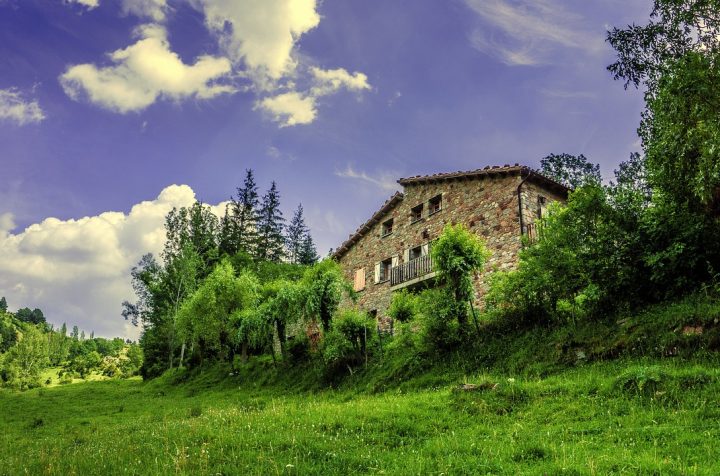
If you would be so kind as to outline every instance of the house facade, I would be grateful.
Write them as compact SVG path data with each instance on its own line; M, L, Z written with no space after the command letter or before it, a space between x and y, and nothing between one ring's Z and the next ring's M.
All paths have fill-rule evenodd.
M385 322L393 291L408 288L433 286L435 275L429 249L447 224L462 224L483 239L491 254L483 271L475 277L475 300L479 304L486 288L487 276L495 270L510 270L516 266L524 234L532 240L537 234L536 220L541 217L550 203L567 200L568 188L527 167L516 165L512 166L492 167L470 171L410 177L397 180L404 189L388 199L379 210L340 246L333 254L358 293L360 307Z

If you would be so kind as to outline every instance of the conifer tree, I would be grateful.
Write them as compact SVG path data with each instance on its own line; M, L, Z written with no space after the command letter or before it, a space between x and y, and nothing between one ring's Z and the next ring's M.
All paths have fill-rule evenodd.
M300 204L295 212L291 221L286 230L286 249L289 261L294 264L299 263L302 248L305 240L306 235L308 235L309 231L304 221L302 204Z
M316 263L319 258L315 245L311 236L308 229L303 238L299 252L297 263L305 265L312 265Z
M276 183L273 181L269 190L263 197L257 227L257 242L254 255L257 260L265 260L274 262L278 262L284 257L284 246L285 240L283 236L283 226L284 219L282 215Z
M0 313L2 313L7 312L7 308L8 308L6 299L4 296L0 298Z
M222 251L231 256L240 251L253 254L257 239L258 215L258 193L252 169L247 169L243 186L237 188L237 197L232 199L229 210L224 220L222 234L224 238L224 242Z

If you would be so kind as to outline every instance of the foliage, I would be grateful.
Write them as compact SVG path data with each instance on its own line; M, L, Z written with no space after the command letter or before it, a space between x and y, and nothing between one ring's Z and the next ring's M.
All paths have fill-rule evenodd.
M625 87L631 84L637 87L644 84L652 96L661 76L665 75L667 65L691 52L716 52L720 47L720 17L716 14L720 9L719 0L655 0L648 24L643 26L633 24L624 29L614 28L608 32L607 40L617 53L617 61L607 67L616 80L620 79L625 81Z
M26 325L21 328L15 345L11 347L5 355L3 361L3 379L6 384L22 389L34 388L41 385L40 373L49 364L47 338L41 330L32 325Z
M331 332L326 333L322 350L323 358L331 369L346 367L350 368L363 362L371 351L370 347L376 336L376 325L375 320L362 311L347 309L340 312L333 321Z
M393 293L391 304L387 312L388 316L401 323L409 322L419 313L419 304L417 295L411 293L404 289L403 290Z
M587 184L597 184L601 182L600 168L598 164L591 164L585 156L581 154L578 156L563 153L561 154L550 154L540 161L542 174L553 179L569 188L574 189Z
M450 317L456 319L462 333L467 322L467 306L474 298L473 275L480 271L489 255L482 240L467 230L461 223L454 226L450 225L446 226L439 238L433 243L431 250L434 266L437 272L437 279L453 299L447 302L451 305Z
M238 313L244 310L254 308L256 304L259 284L254 276L246 272L236 277L232 267L228 261L222 261L191 296L182 304L177 317L177 328L181 339L190 342L200 359L216 356L220 359L231 359L233 350L231 344L236 334Z
M257 241L254 253L257 260L265 260L274 262L278 262L283 258L285 253L284 249L285 241L283 234L284 220L280 208L279 193L275 182L273 180L271 187L263 197L259 211L257 225Z
M234 256L239 253L253 254L257 240L257 233L258 209L259 204L257 187L252 170L247 168L243 186L237 188L237 197L233 197L224 217L223 217L220 235L220 251L227 256Z
M305 317L310 320L319 320L325 333L329 331L332 317L337 310L344 294L354 298L355 295L351 285L347 281L339 264L331 259L325 259L306 270L301 282L306 292L305 309Z
M645 151L650 183L675 203L705 208L714 215L720 215L720 54L714 57L694 52L690 52L668 65L668 71L658 79L657 93L648 99L647 108L649 113L644 116L640 131Z

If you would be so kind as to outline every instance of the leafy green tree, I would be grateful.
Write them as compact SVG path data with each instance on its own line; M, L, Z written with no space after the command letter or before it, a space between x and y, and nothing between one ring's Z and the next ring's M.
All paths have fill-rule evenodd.
M4 358L5 373L9 384L21 389L25 389L40 386L40 372L49 364L48 351L48 343L46 335L34 325L26 325L22 329L14 346L9 349Z
M300 204L294 214L292 219L286 229L285 239L287 254L289 261L294 264L300 262L300 257L304 242L305 239L309 232L304 220L302 203Z
M338 263L330 259L325 259L306 270L301 282L306 292L305 307L305 317L311 320L319 320L324 332L329 332L333 315L337 310L344 294L355 299L355 295L351 285L346 279Z
M685 203L714 215L720 215L720 52L714 56L704 53L690 52L669 65L667 73L658 79L657 92L648 99L647 110L640 128L640 132L645 151L650 184L676 203Z
M467 306L474 298L473 275L481 270L489 254L482 240L470 232L462 225L447 225L431 249L432 257L438 280L452 299L452 313L462 332L467 322Z
M566 153L560 154L550 154L541 160L541 170L543 174L570 188L575 189L586 184L593 183L601 183L601 178L599 165L590 163L587 158L583 155L574 156Z
M275 182L273 181L269 190L263 197L259 213L257 225L257 245L255 251L255 255L256 259L278 262L284 257L284 248L285 240L283 236L284 219L280 207L280 196Z
M15 314L18 320L25 323L34 324L46 324L46 321L42 311L38 308L31 310L26 307L18 310Z
M625 80L625 87L631 84L637 87L642 84L646 86L649 94L653 95L659 80L665 74L668 65L692 52L716 52L720 47L720 17L717 13L720 9L719 0L654 0L649 22L645 25L630 25L623 29L615 28L608 32L607 40L617 53L617 61L607 67L615 79Z
M14 345L17 340L19 323L10 313L4 312L6 313L0 312L0 353L7 351L10 347Z
M274 329L274 331L278 337L281 356L286 357L286 352L287 330L288 326L301 320L305 310L305 304L306 296L305 289L298 283L282 279L265 283L262 287L262 300L263 302L261 311L265 318Z
M188 299L182 305L178 313L177 326L181 338L190 342L201 360L215 356L221 360L232 359L234 352L233 342L237 333L234 328L238 326L235 318L241 310L256 307L259 284L256 278L247 272L236 277L232 267L228 261L222 261Z

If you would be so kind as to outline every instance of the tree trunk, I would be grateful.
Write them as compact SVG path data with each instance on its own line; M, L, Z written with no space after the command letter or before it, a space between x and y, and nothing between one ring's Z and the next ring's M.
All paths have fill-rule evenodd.
M242 363L246 363L248 359L248 346L247 342L243 342L241 352L242 352L241 357L241 359Z
M184 340L181 347L181 352L180 357L179 366L181 369L184 365L184 357L186 346L186 344Z

